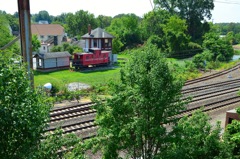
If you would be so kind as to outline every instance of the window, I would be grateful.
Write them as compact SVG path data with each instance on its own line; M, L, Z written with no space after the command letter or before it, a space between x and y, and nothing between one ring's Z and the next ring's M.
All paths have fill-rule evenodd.
M42 40L44 37L44 35L41 35Z
M43 50L45 50L45 46L44 45Z
M38 59L38 66L42 66L42 63L41 59Z
M97 39L94 39L94 47L97 47Z
M111 40L109 39L104 39L104 44L105 48L107 48L111 47Z

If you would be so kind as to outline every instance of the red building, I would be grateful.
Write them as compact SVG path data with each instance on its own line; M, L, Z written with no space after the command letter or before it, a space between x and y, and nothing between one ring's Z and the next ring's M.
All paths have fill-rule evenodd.
M97 28L93 30L92 31L90 26L89 25L88 32L88 33L82 36L82 39L86 41L85 42L84 53L75 53L74 55L74 59L72 65L77 69L83 67L87 67L90 65L95 66L104 65L108 65L112 60L112 39L115 37L104 30L100 28Z
M90 26L89 25L88 32L88 33L82 36L82 39L85 40L85 51L88 51L89 48L100 48L102 50L112 50L112 40L114 37L114 36L108 33L104 30L100 28L97 28L93 30L92 31Z

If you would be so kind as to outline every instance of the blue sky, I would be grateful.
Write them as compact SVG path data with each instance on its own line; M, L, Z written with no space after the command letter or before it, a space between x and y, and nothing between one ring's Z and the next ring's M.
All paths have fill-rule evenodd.
M47 10L50 14L55 16L60 14L63 12L67 13L68 12L75 12L81 9L92 13L96 16L101 15L99 14L110 16L114 16L121 13L134 13L141 17L152 9L151 5L150 0L67 0L30 0L31 13L37 13L41 10ZM215 8L212 12L212 19L214 23L219 22L240 22L240 0L216 0L215 4ZM17 9L17 0L0 0L0 10L4 10L8 13L13 14Z

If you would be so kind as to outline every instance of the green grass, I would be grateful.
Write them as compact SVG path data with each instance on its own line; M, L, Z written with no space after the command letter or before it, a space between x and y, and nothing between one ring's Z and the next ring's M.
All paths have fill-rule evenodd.
M92 86L94 85L107 83L110 79L117 80L119 79L120 71L120 67L118 68L105 70L95 71L84 72L78 71L63 70L51 72L45 72L47 73L36 71L34 73L34 80L35 86L43 85L46 83L64 83L79 82L88 84ZM118 54L119 62L118 66L123 66L126 61L130 58L130 54ZM172 64L176 63L183 67L184 64L184 60L168 59Z
M130 58L130 54L118 54L118 56L117 54L118 58L123 59L129 59Z
M240 50L234 50L234 54L236 55L240 55Z
M130 55L125 53L126 54L118 54L119 62L116 66L120 66L120 67L113 69L94 71L84 72L76 71L64 70L46 73L44 73L36 71L34 73L34 80L35 86L43 85L44 84L49 82L52 83L64 83L79 82L88 84L92 86L95 85L108 83L107 82L112 79L114 80L118 80L119 78L120 73L120 69L130 57ZM166 59L169 61L170 66L174 66L174 64L178 64L181 67L185 67L185 61L189 61L192 60L191 58L182 60L171 58ZM221 63L219 68L217 69L219 70L226 69L234 66L240 60L228 63ZM198 73L197 78L199 75Z
M238 63L240 62L239 60L235 60L237 61L233 61L226 63L221 63L220 66L217 70L221 70L228 69L233 67Z
M107 83L110 79L117 80L119 79L120 72L119 74L120 67L115 69L106 70L86 72L75 71L65 70L50 72L46 73L35 71L34 74L34 80L35 86L43 85L44 84L49 82L52 83L65 83L78 82L85 83L91 85L93 85Z
M182 59L168 58L167 57L168 62L174 64L178 64L180 66L184 67L185 65L185 61L191 61L192 59L193 58Z
M105 70L95 71L83 72L77 71L63 70L45 73L37 71L34 72L34 80L35 86L44 85L42 84L49 83L65 83L78 82L85 83L91 85L103 84L107 82L112 79L114 80L118 80L119 79L120 71L120 67L118 68ZM126 61L126 60L130 58L130 55L128 54L118 54L119 64L116 66L123 66Z

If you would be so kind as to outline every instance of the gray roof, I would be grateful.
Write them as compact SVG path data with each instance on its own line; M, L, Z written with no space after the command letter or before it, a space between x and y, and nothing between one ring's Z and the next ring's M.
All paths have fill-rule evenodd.
M58 52L44 53L39 53L35 55L34 56L34 57L38 57L42 59L47 59L56 58L65 57L69 57L72 55L68 52L66 51L64 52Z
M72 42L72 45L76 45L82 48L85 48L86 42L85 40L78 40L80 41L76 41Z
M114 36L109 33L107 33L104 29L98 28L95 29L91 31L91 35L89 35L89 33L86 34L81 37L83 38L114 38Z

